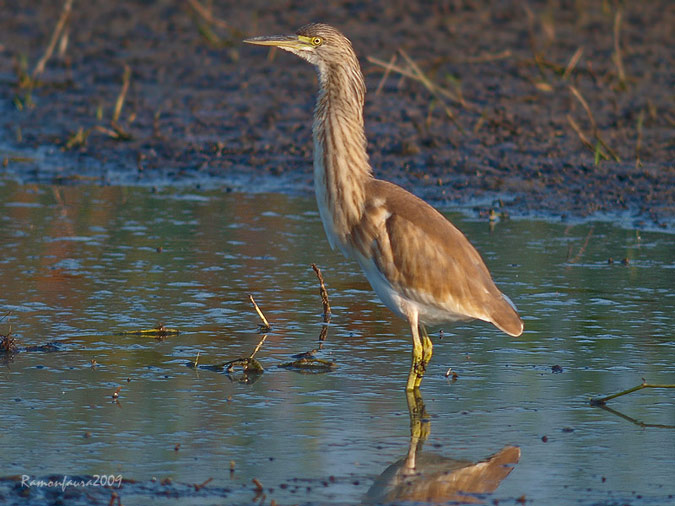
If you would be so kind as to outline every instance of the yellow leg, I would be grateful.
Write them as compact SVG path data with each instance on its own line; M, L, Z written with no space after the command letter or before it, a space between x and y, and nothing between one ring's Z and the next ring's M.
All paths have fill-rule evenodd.
M409 316L409 321L411 325L412 339L413 348L411 368L409 374L406 389L408 392L418 388L424 374L424 347L420 338L418 329L417 314Z
M415 382L414 388L419 388L423 378L427 366L431 359L433 351L433 344L427 333L423 324L419 323L418 326L418 331L421 347L421 359L418 365L418 373Z
M406 459L406 470L410 473L414 473L416 466L416 459L417 453L421 451L424 443L428 437L430 432L430 422L419 389L406 392L410 421L410 440L408 452Z
M419 389L412 391L407 391L406 393L409 412L411 435L411 437L424 442L428 437L430 430L430 421Z
M423 346L423 357L424 369L426 372L426 368L430 361L433 353L433 344L427 333L426 329L422 323L419 324L420 329L420 333Z

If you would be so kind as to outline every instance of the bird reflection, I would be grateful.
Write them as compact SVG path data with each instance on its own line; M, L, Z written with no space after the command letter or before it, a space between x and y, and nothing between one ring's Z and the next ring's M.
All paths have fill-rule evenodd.
M407 393L411 433L409 448L406 456L389 466L376 480L367 493L366 498L367 503L386 503L398 501L480 503L484 501L478 495L492 493L509 474L520 459L520 448L512 446L506 446L497 453L479 462L457 460L430 453L423 453L422 448L430 432L430 423L420 392L417 390Z

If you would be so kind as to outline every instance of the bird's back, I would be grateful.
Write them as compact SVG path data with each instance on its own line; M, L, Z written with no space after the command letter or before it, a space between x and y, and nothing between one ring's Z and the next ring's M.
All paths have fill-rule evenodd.
M351 231L350 237L354 253L379 296L394 312L403 313L397 306L402 302L416 305L421 322L431 324L475 318L490 322L512 336L521 335L523 328L522 321L510 302L495 285L480 255L463 234L432 206L396 185L382 180L371 179L366 190L367 198L362 219Z

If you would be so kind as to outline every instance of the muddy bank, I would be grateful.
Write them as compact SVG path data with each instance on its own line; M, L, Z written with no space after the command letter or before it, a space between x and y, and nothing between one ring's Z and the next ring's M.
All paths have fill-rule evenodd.
M375 175L396 182L427 199L448 207L476 203L480 210L503 206L508 214L583 217L606 213L628 215L633 226L673 228L675 224L674 113L672 104L675 7L669 2L625 3L619 16L613 2L475 2L303 2L214 2L211 14L196 11L194 2L75 1L62 38L43 71L31 85L25 85L46 48L60 14L62 2L3 0L0 24L0 174L23 181L64 182L92 181L104 184L215 184L255 190L309 191L311 187L311 118L317 82L312 69L298 58L240 44L246 35L288 32L311 20L336 24L351 38L362 63L368 86L366 123ZM367 57L408 66L397 49L402 48L443 92L433 94L419 82L394 71L382 82L383 69ZM126 65L129 69L127 90L119 107Z

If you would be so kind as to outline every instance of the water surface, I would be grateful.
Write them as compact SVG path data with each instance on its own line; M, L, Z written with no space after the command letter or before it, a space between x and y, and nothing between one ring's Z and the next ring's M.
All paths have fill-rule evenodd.
M471 474L471 466L503 451L520 453L490 495L477 489L467 500L513 504L523 499L535 504L665 504L675 499L675 403L672 390L644 390L608 403L617 413L589 406L588 398L636 386L644 378L652 383L675 383L675 239L669 234L631 230L604 223L569 224L525 220L487 221L456 214L449 215L481 251L501 289L517 303L527 328L516 340L479 321L433 330L434 355L416 402L422 416L411 416L404 388L410 359L409 329L378 302L356 264L329 250L313 201L279 194L247 194L195 189L20 185L0 181L0 312L12 314L0 322L0 335L11 331L21 351L3 361L0 394L3 429L0 433L0 500L9 504L63 497L76 504L107 503L114 490L125 505L157 503L236 504L273 499L279 504L358 504L368 499L392 501L404 494L393 486L395 472L413 452L420 471L428 478L457 471ZM323 374L304 374L276 367L297 353L317 348L323 311L311 263L321 266L334 313L320 357L337 363L337 369ZM274 328L256 357L267 370L252 385L233 381L225 373L187 365L199 355L199 366L217 365L250 354L262 336L247 294L252 293ZM121 488L20 486L21 475L36 479L108 475L124 477ZM159 323L181 332L161 340L123 332L151 328ZM455 382L445 376L449 367L459 375Z

